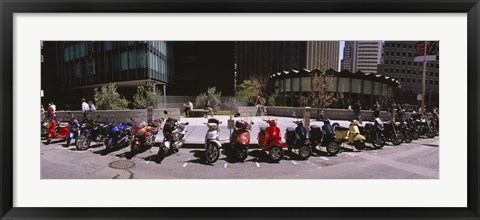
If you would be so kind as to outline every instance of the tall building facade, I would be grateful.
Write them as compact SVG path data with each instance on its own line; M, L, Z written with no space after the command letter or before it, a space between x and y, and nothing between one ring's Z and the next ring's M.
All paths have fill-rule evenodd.
M68 108L72 105L77 104L82 96L88 99L93 99L93 88L100 87L106 83L115 82L119 90L123 90L123 94L128 97L132 97L136 90L136 86L142 85L148 80L152 80L157 84L161 84L166 85L173 82L173 57L172 42L159 41L57 41L55 42L44 42L44 50L48 43L49 49L54 51L55 56L51 65L42 66L42 78L55 78L58 82L57 86L66 94L60 97L53 97ZM42 87L51 87L49 81L42 83Z
M221 91L223 96L234 96L234 48L235 42L231 41L176 41L174 47L174 52L175 82L168 91L168 95L181 96L196 96L206 91L208 87L215 86L217 91Z
M355 55L356 47L355 41L345 41L344 49L343 53L343 57L341 66L341 70L346 70L351 72L355 72L353 71L354 67L354 59Z
M423 62L414 62L415 52L415 41L386 41L384 47L384 63L383 70L385 75L393 77L399 80L403 91L408 92L403 96L407 98L402 102L407 102L411 104L417 104L416 95L422 93L422 84ZM427 107L438 106L439 84L439 60L435 61L427 62L426 75L426 94L425 98L427 105Z
M360 72L377 74L377 64L381 63L382 55L382 49L383 45L382 41L345 41L344 53L343 56L341 69L353 72L362 71Z
M238 41L235 45L235 76L236 84L240 84L243 80L254 79L268 79L268 76L274 73L293 69L298 70L305 68L310 69L321 68L338 70L339 54L339 41Z

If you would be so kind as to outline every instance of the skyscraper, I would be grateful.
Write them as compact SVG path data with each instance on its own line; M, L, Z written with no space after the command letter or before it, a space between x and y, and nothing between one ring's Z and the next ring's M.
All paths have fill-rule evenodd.
M321 68L338 70L339 48L339 41L240 41L236 43L236 53L235 57L236 63L236 80L237 84L241 83L243 80L263 78L266 78L272 74L281 71L288 71L294 69L299 70L304 68L309 69Z
M415 52L415 41L386 41L384 48L384 75L396 78L401 82L402 90L412 93L410 98L404 101L414 104L416 100L416 94L421 94L422 86L422 82L423 62L414 62ZM434 106L432 105L438 106L439 81L439 61L427 62L426 75L426 95L425 99L428 107Z
M377 74L377 64L381 63L382 51L382 41L345 41L342 70L347 70L353 72L361 71L365 73L370 73Z

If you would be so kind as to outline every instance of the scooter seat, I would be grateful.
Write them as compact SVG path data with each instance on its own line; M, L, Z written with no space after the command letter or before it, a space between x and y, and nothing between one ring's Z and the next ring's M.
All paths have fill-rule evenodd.
M66 123L61 123L60 122L59 127L63 127L61 128L66 127L70 124Z
M342 131L348 131L349 129L350 128L340 126L336 126L335 129L335 130Z

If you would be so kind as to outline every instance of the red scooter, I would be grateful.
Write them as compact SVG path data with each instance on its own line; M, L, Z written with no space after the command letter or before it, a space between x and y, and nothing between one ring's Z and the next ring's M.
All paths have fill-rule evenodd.
M269 157L272 161L277 162L282 159L284 154L284 150L288 149L286 145L281 141L281 133L280 128L276 126L276 121L272 119L268 119L270 120L263 120L268 123L268 127L263 123L259 125L260 131L258 134L258 143L264 152L268 152Z
M231 135L230 138L230 144L228 149L229 153L232 157L238 161L242 162L247 158L248 154L248 148L250 144L250 132L251 126L253 122L249 123L246 119L240 119L235 122L234 126L234 130ZM241 116L239 115L241 114L237 113L237 117Z
M48 130L47 135L47 140L46 144L50 144L51 140L54 139L66 139L69 135L70 129L70 125L67 123L59 123L58 120L54 119L50 119L49 122Z

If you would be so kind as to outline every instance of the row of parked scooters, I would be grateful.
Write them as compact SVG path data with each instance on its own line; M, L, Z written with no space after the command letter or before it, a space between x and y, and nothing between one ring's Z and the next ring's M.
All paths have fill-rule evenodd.
M350 145L356 150L362 150L366 148L366 143L370 143L374 149L380 149L388 142L398 145L404 142L408 143L421 137L432 138L438 134L439 122L438 117L415 114L409 118L400 122L384 122L378 118L374 118L373 123L367 123L361 127L356 120L352 120L348 128L335 123L331 124L328 118L324 120L322 127L311 125L308 130L304 127L303 122L297 118L294 122L297 126L296 128L288 127L285 132L285 142L282 142L281 130L277 125L277 120L269 118L259 125L258 144L271 161L278 162L284 157L285 151L291 151L303 159L310 157L313 151L323 148L330 155L335 155L340 152L342 144ZM89 119L86 114L82 121L72 116L68 123L59 123L55 118L42 122L42 136L46 137L48 145L54 139L65 139L68 147L75 138L75 145L78 150L85 150L89 148L92 142L105 145L108 151L130 146L130 153L136 154L153 146L159 130L163 131L163 138L158 151L158 156L165 157L178 151L185 143L185 136L189 122L182 123L171 117L164 119L156 120L152 123L131 121L127 123L108 122L104 124L99 123L97 119ZM219 126L222 122L215 118L211 118L205 123L208 128L205 138L205 163L215 163L219 158L221 149L226 150L226 155L240 162L247 158L250 141L250 132L252 123L245 118L241 118L235 121L233 131L227 144L221 144L219 137L220 131Z

